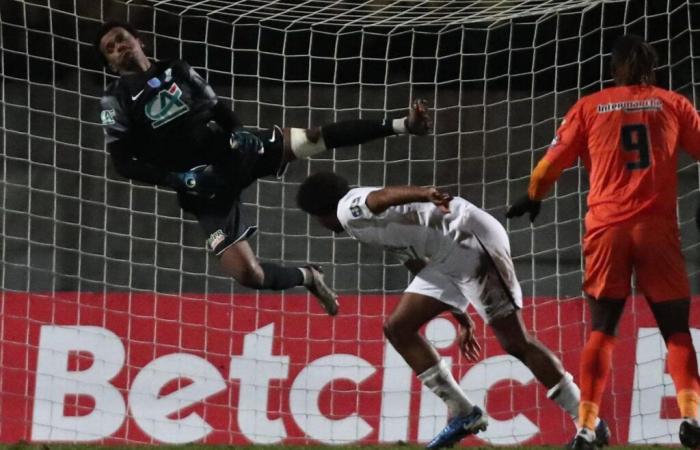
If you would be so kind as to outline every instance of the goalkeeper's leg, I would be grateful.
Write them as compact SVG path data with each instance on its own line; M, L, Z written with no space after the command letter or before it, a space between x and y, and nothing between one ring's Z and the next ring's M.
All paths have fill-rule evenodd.
M219 254L220 263L222 268L239 283L247 287L260 290L284 290L304 285L318 300L321 305L329 315L336 315L338 308L337 296L325 283L319 267L310 265L299 267L287 267L272 263L260 263L246 240L241 240L229 246Z
M286 267L275 264L260 263L245 239L227 247L219 256L221 267L238 282L244 286L255 289L283 290L303 285L304 277L303 269L296 267Z
M308 265L300 267L287 267L272 263L260 263L246 240L256 233L257 227L248 223L236 196L217 196L213 199L187 204L188 210L195 214L202 228L209 236L205 245L219 258L222 269L242 285L258 290L284 290L300 286L306 287L316 298L329 315L335 315L338 309L337 294L326 285L320 266ZM246 181L253 180L256 174L251 173ZM273 134L267 132L267 139L272 139ZM275 167L269 163L266 167ZM256 163L262 159L253 161ZM253 163L252 168L257 166Z
M305 159L329 149L340 147L359 145L373 140L399 134L412 134L423 135L429 132L432 125L426 100L416 100L413 104L407 117L381 121L373 120L355 120L343 121L306 129L298 128L284 128L284 151L283 158L285 163L298 159Z

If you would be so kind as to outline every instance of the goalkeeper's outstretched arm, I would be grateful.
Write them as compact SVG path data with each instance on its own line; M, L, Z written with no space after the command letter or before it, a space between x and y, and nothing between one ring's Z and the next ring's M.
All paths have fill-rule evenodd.
M192 190L193 186L188 186L183 177L184 173L179 173L171 172L151 164L140 161L132 157L129 151L129 145L126 141L119 140L107 144L107 148L110 154L114 167L118 174L125 178L151 185L156 185L171 188L178 192Z
M116 171L125 178L141 182L152 185L169 186L169 172L156 166L134 159L131 155L128 142L122 140L118 140L107 144L107 148L110 155Z
M532 173L527 194L517 199L515 203L510 206L506 214L507 218L519 217L528 212L532 223L539 213L541 201L549 192L554 184L558 179L564 169L571 166L586 147L586 140L581 117L581 101L579 100L568 112L557 132L555 137L546 154L538 163Z

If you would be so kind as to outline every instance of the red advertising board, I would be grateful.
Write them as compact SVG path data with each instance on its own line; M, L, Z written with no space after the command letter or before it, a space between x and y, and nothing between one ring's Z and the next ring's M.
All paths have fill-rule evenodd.
M399 298L394 296L341 296L341 313L328 318L313 300L304 295L161 295L149 293L104 293L71 292L51 294L4 292L0 309L0 441L177 443L196 442L231 444L264 443L358 443L425 442L444 426L448 414L440 400L424 388L383 336L382 323ZM490 417L489 430L463 444L562 444L572 436L574 429L570 419L545 396L545 391L522 364L504 353L490 332L476 316L477 332L483 348L482 359L474 364L460 357L456 342L457 328L447 315L431 322L424 331L451 366L455 377L475 403L484 405ZM677 443L678 416L673 387L665 368L665 349L646 304L640 299L628 302L614 356L614 369L600 414L611 424L614 442ZM526 300L524 315L528 326L544 344L557 353L570 373L578 375L578 358L586 336L586 311L581 299L558 300L539 298ZM700 326L698 314L694 308L690 324Z

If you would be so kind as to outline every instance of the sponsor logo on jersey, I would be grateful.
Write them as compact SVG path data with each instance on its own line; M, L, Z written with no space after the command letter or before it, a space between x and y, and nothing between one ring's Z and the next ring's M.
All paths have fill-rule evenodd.
M153 121L151 127L156 128L168 123L189 111L189 107L181 100L182 92L178 85L174 82L169 88L159 91L155 97L145 105L144 111L146 116Z
M359 204L360 202L360 197L355 197L351 202L350 209L349 207L352 217L356 218L362 216L362 210Z
M217 247L226 237L225 233L220 229L211 234L206 243L209 248L213 251L215 251Z
M102 125L112 125L116 123L115 118L116 113L114 109L110 109L108 110L102 110L100 116Z
M597 104L597 113L602 114L621 110L627 113L630 113L647 110L662 110L662 102L656 98L647 99L616 102L601 104Z

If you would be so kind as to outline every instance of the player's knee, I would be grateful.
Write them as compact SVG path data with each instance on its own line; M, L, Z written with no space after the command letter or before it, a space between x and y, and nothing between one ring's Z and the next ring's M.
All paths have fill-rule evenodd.
M591 312L591 324L592 331L598 331L609 336L616 336L619 322L624 309L625 301L624 299L593 298L589 296L588 302Z
M407 329L400 321L390 318L383 324L383 331L385 336L394 347L396 347L402 343L407 341L407 337L412 333L412 330Z
M528 336L525 336L520 339L515 339L506 341L501 344L505 352L521 361L524 360L530 348L533 344L531 340Z
M397 334L400 332L395 322L390 319L383 324L383 332L385 337L393 344L398 338Z
M689 325L690 299L681 299L654 303L649 303L661 334L665 341L668 341L669 337L678 333L690 333Z

